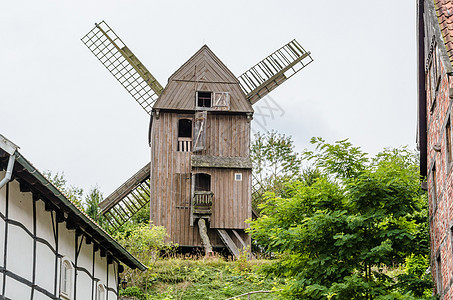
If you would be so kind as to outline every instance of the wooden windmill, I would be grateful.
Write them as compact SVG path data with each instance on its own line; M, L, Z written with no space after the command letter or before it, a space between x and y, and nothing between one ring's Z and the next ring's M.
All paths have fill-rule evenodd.
M170 239L183 247L195 247L204 246L208 253L214 247L227 247L234 256L239 255L239 249L250 245L250 238L244 230L248 227L244 220L251 218L251 201L252 167L249 154L250 142L250 124L253 114L253 105L282 83L313 61L309 52L305 51L297 41L293 40L264 59L237 78L206 45L198 51L169 78L167 86L163 88L153 76L103 20L82 38L83 42L144 109L151 117L149 138L151 150L151 162L147 164L103 201L100 205L103 215L109 220L112 230L116 230L144 206L150 203L150 217L154 225L166 226Z

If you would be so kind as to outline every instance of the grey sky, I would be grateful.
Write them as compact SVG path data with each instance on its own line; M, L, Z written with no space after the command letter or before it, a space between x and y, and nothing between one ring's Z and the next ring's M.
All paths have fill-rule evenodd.
M415 2L407 0L295 1L85 1L5 1L0 11L0 83L1 118L0 132L21 147L21 151L40 170L64 171L69 182L86 189L97 183L106 196L150 160L147 140L149 117L79 40L99 21L105 20L159 81L164 86L169 76L206 43L237 77L268 54L295 38L307 50L311 51L314 62L270 94L286 113L269 120L266 127L293 136L299 151L308 146L311 136L320 136L330 141L348 138L356 145L373 154L385 147L407 145L415 149L416 107L416 63Z

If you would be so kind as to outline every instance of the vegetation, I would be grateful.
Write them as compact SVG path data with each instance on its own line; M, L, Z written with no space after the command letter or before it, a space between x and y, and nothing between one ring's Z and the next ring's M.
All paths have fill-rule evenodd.
M260 210L259 206L264 200L264 194L267 192L272 192L279 196L287 182L292 180L299 175L301 167L301 160L298 154L295 150L294 144L291 138L273 131L263 134L259 132L255 134L253 143L251 147L251 157L253 165L253 177L252 204L253 208L258 211Z
M285 283L283 279L268 276L260 270L263 266L268 265L269 261L261 260L245 261L247 260L227 261L220 257L203 258L191 257L174 257L170 258L157 260L146 273L143 277L147 277L147 281L141 283L140 288L136 286L131 286L126 289L120 291L120 295L129 296L134 296L141 300L150 299L224 299L252 291L263 290L274 290L275 293L252 295L252 299L281 299L278 292Z
M253 299L429 299L431 294L431 274L427 273L429 265L429 232L427 218L427 197L420 189L417 155L405 148L385 150L372 158L346 140L330 144L319 138L311 139L316 150L297 153L291 138L275 132L258 133L251 148L251 155L254 168L253 207L261 212L261 217L250 222L254 248L264 252L271 260L246 261L246 255L232 262L219 257L184 257L175 255L176 245L168 242L165 228L149 224L149 207L145 207L115 233L114 237L129 251L150 269L145 272L135 271L127 268L121 275L130 285L119 294L144 299L224 299L256 290L272 290L274 293L254 295ZM102 226L107 224L99 215L98 205L104 197L96 185L85 195L82 189L69 185L63 175L46 172L46 176L75 203ZM303 168L302 163L311 163L311 167Z
M346 140L330 144L318 137L311 140L317 151L305 151L304 157L313 163L313 168L318 170L310 173L319 175L315 180L310 176L289 182L285 193L279 198L273 193L267 194L267 201L261 205L262 217L251 222L251 233L256 242L279 258L267 271L276 276L289 276L289 281L285 293L288 297L307 299L409 299L430 294L430 282L417 271L411 276L391 276L388 270L394 268L417 255L425 259L428 255L426 195L420 190L418 166L415 155L406 149L387 149L372 159L367 158L366 154ZM417 288L405 285L409 279L415 280Z

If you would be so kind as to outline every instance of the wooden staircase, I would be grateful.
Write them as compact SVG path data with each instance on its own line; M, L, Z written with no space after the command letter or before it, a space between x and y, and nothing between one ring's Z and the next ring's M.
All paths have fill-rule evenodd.
M223 242L229 251L235 258L239 258L241 254L241 250L245 249L246 248L246 244L237 232L237 231L233 229L229 229L239 241L241 245L240 246L242 247L238 247L231 237L227 230L223 229L216 229L216 230L220 237Z

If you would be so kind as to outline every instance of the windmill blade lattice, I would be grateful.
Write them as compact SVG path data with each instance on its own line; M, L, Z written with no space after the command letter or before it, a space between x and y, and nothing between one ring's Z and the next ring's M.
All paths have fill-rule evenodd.
M150 201L150 163L148 163L130 178L99 204L99 208L101 209L101 213L107 220L110 226L109 232L111 233L115 231L129 220Z
M254 104L266 95L295 74L312 62L313 60L310 55L296 40L293 40L282 47L238 77L240 84L251 104Z
M147 113L151 113L152 106L161 93L163 89L161 85L115 33L103 20L81 39L81 40L109 71L127 90Z

